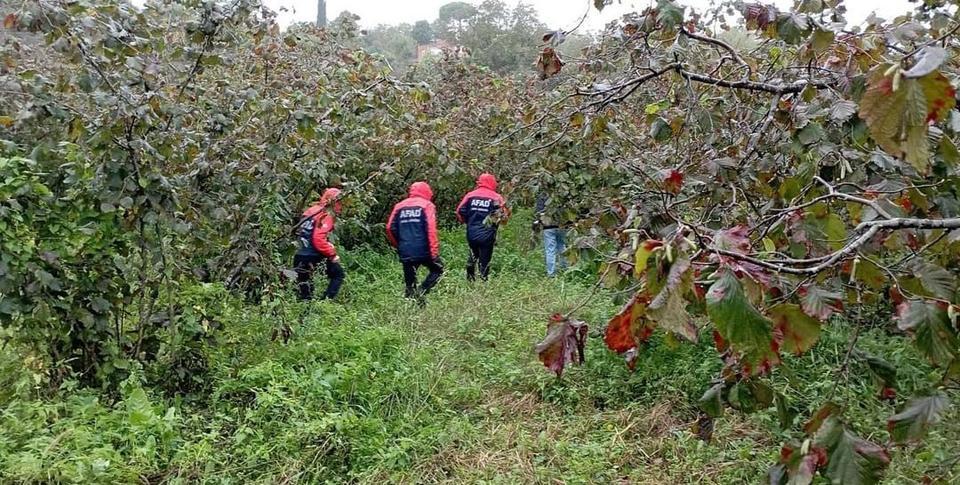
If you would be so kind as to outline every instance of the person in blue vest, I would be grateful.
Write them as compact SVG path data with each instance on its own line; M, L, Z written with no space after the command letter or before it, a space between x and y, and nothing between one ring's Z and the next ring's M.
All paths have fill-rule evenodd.
M394 206L386 224L386 235L390 244L397 249L398 255L402 264L407 298L416 298L420 304L424 304L424 296L436 285L443 273L443 264L440 258L440 246L437 228L436 209L432 201L433 195L431 187L425 182L414 182L410 188L408 197ZM430 272L417 289L417 270L421 267L426 267Z
M297 231L299 248L294 257L294 271L296 271L300 300L308 300L312 298L314 289L313 276L315 269L320 265L325 265L326 275L329 281L322 299L332 299L336 297L345 278L345 274L335 247L328 238L334 229L336 216L341 212L341 205L338 199L342 191L336 188L329 188L324 191L320 200L304 212Z
M466 270L468 280L475 281L478 264L481 278L487 281L499 224L506 221L507 210L504 199L496 190L497 182L494 176L488 173L483 173L478 177L475 189L469 192L463 197L456 210L456 216L459 222L466 225L467 240L469 248L469 253Z

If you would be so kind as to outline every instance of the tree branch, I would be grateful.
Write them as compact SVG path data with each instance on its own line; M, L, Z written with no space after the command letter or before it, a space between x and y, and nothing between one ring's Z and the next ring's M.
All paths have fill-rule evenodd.
M747 79L752 78L753 71L752 67L744 60L734 48L727 43L719 39L704 36L690 32L686 29L680 28L680 32L687 37L703 42L718 46L729 52L733 59L738 62L747 69Z

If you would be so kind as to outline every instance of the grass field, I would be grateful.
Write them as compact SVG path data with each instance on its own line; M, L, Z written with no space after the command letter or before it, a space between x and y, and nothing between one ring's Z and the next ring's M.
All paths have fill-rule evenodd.
M630 374L620 358L605 349L598 330L617 307L616 295L600 291L578 314L592 325L585 366L568 369L560 380L543 368L533 351L550 313L571 308L590 296L593 279L574 270L561 278L546 279L539 251L529 246L528 224L521 219L505 229L495 256L494 275L489 283L468 284L464 277L465 244L459 231L442 234L448 272L423 310L403 299L400 269L393 256L363 250L344 254L348 280L340 301L303 304L283 298L250 307L216 286L185 287L185 299L203 306L212 323L223 325L217 340L202 351L208 368L189 395L164 392L163 369L135 369L116 397L67 384L53 397L41 394L16 349L3 350L0 380L0 482L169 483L368 483L477 482L504 483L759 483L777 459L782 442L800 436L799 424L784 432L773 409L747 416L731 412L717 422L713 443L700 442L689 429L698 414L693 404L722 365L705 337L700 345L676 344L658 335ZM812 353L789 360L772 375L775 387L789 398L801 421L830 397L845 406L845 416L863 437L886 443L885 420L897 407L876 398L878 389L862 369L852 368L847 376L835 373L849 342L845 327L834 321ZM893 462L885 478L888 483L921 483L923 477L960 483L960 415L955 408L922 446L892 450ZM859 340L862 349L884 356L900 367L901 396L927 388L934 376L905 339L886 337L887 322L878 322ZM269 338L280 321L291 322L295 333L287 345Z

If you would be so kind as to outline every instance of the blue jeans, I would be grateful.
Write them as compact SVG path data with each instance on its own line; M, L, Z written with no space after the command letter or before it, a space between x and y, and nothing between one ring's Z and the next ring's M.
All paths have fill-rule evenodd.
M566 269L566 262L562 254L565 249L565 242L566 230L559 228L543 229L543 237L547 276L554 276L558 263L561 269Z

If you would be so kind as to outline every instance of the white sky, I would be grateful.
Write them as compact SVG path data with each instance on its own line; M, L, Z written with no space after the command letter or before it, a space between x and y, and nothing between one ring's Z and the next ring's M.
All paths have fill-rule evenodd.
M360 16L362 27L371 27L382 24L412 23L422 19L435 20L440 7L452 0L327 0L328 19L335 19L342 11L347 10ZM590 4L590 12L584 26L590 30L601 30L605 24L629 11L640 11L657 2L653 0L615 0L601 12L592 7L593 0L523 0L523 3L531 4L538 10L541 19L551 28L568 29L574 26ZM879 16L889 20L914 8L907 0L846 0L849 22L860 23L874 10ZM294 21L316 21L317 0L264 0L265 4L278 12L281 25L285 26ZM701 9L710 4L710 0L678 0L683 4ZM794 0L764 0L759 3L773 3L784 10L792 6ZM504 0L508 6L514 6L519 0ZM466 0L470 3L479 4L482 0ZM279 12L280 7L286 7L288 12Z

